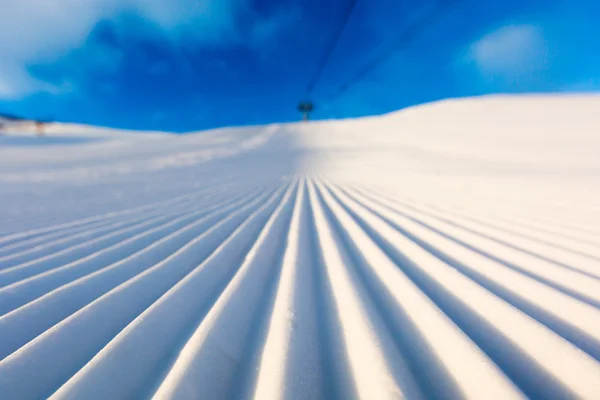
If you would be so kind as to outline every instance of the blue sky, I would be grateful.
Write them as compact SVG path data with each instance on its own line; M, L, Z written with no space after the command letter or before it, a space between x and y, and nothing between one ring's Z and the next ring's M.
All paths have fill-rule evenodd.
M227 125L256 124L299 119L295 107L299 100L306 97L305 89L347 0L21 0L4 3L0 20L0 111L24 116L125 128L188 131ZM358 0L350 21L311 97L316 104L315 118L350 117L377 114L443 98L491 93L600 91L600 3L596 0L403 0ZM395 46L407 27L430 13L442 2L447 10L414 32L413 39ZM334 96L366 65L395 49L382 63L340 95Z

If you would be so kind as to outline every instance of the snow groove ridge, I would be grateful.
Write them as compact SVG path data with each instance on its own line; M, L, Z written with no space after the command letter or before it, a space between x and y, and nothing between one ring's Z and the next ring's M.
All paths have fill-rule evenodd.
M527 185L553 193L546 181L524 184L505 177L497 181L524 190L519 193L490 185L475 177L450 182L422 173L416 182L410 173L386 171L374 150L299 151L291 141L295 131L274 130L266 142L223 158L153 171L144 170L83 183L51 182L40 188L54 212L45 216L37 199L18 201L22 184L7 184L4 200L11 208L0 219L11 226L0 240L0 399L400 399L600 399L600 231L596 223L600 210L592 200L572 208L568 197L526 196ZM61 208L61 198L83 192L95 200ZM182 150L205 144L192 136L181 144ZM235 143L235 134L222 141Z

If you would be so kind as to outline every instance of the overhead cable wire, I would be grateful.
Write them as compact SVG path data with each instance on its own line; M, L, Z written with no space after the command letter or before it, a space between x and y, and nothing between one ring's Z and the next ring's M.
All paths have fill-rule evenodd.
M320 59L316 69L310 80L306 90L306 94L311 94L316 86L335 49L336 48L351 17L357 3L357 0L349 0L348 5L343 12L342 18L340 20L321 58ZM343 10L341 6L339 10Z
M452 6L460 0L440 0L432 10L416 20L400 33L398 37L394 40L393 44L390 49L372 60L356 73L352 78L329 97L329 102L332 102L345 93L352 87L364 79L374 70L382 64L396 51L401 47L406 45L418 35L425 27L430 25L446 11Z

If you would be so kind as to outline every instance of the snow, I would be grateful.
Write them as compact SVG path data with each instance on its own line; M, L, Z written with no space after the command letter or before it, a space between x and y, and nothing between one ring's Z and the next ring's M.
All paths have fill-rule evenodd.
M600 96L495 96L444 101L364 119L219 129L182 135L154 132L132 132L51 123L41 139L31 130L13 127L0 137L0 394L1 399L217 398L459 398L482 399L541 398L597 398L600 391L600 206Z

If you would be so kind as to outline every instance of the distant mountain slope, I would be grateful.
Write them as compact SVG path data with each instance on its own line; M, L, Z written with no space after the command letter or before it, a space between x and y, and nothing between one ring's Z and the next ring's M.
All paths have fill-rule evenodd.
M74 136L99 137L103 137L107 138L138 135L136 137L155 136L162 136L167 133L161 132L153 132L135 131L107 128L65 123L49 122L40 122L32 120L7 118L0 115L0 133L7 135L15 135L32 136L36 135L37 123L43 124L43 136L55 136L59 137Z

